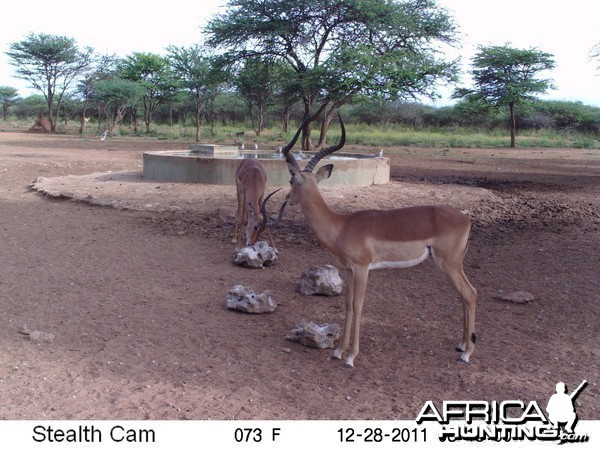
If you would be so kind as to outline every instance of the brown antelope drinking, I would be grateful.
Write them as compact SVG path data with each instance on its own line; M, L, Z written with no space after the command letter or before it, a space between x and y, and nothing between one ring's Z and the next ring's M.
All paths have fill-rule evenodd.
M353 367L355 358L359 352L359 342L361 314L370 270L384 268L405 268L419 264L431 255L434 261L458 292L463 304L463 337L456 350L461 352L460 361L468 362L476 340L474 329L477 292L464 274L463 261L467 248L471 225L469 217L456 209L444 206L419 206L390 210L365 210L344 214L333 211L326 203L317 186L318 182L331 176L333 164L324 165L313 174L313 169L322 158L342 148L345 142L345 129L340 117L342 134L339 144L322 150L313 156L302 171L290 151L298 138L302 125L290 143L282 149L291 175L291 190L286 201L293 205L299 205L312 232L320 243L330 251L347 271L347 290L345 320L340 345L333 351L333 358L340 359L350 346L351 331L353 331L352 349L345 361L345 367Z
M241 249L244 236L245 238L245 245L253 245L259 238L262 233L266 230L270 246L275 248L273 242L270 232L267 226L267 217L265 213L261 219L259 213L264 212L263 207L263 200L267 176L266 171L258 159L243 159L238 166L236 170L237 208L234 239L236 243L236 250ZM247 224L244 228L244 222Z

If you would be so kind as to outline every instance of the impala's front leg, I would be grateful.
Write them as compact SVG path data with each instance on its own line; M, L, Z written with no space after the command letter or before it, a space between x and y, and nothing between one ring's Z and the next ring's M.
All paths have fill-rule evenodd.
M244 241L243 235L244 233L244 222L247 216L247 212L243 202L238 206L238 213L236 223L235 231L235 235L236 251L244 246L243 240Z
M347 293L345 301L345 315L344 326L339 346L334 351L332 355L332 359L341 359L343 354L349 347L350 343L352 319L353 317L354 291L353 273L351 269L347 269L346 273L347 285Z
M269 244L273 249L277 254L278 252L278 251L275 245L271 234L269 228L266 228L267 237L268 237Z
M358 355L359 351L360 328L362 311L367 284L369 269L366 267L359 267L353 269L353 283L354 287L353 292L353 320L354 326L352 351L351 352L346 359L345 366L347 368L352 368L354 359Z

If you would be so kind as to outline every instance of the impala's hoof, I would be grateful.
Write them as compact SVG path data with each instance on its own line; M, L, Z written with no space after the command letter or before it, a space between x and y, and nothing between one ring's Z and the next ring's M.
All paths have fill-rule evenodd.
M354 357L356 356L351 355L346 358L344 367L347 368L353 368L354 366Z
M459 362L461 362L467 364L469 363L469 355L468 355L464 353L460 355Z

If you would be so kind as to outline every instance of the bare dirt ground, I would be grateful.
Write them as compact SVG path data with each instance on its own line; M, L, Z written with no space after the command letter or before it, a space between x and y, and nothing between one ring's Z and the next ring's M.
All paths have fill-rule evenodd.
M283 339L302 318L319 323L343 321L343 297L302 297L297 291L298 277L310 266L337 262L313 240L299 211L289 210L284 224L273 233L281 255L277 265L259 271L233 266L231 239L235 207L235 188L152 182L141 177L143 150L187 148L188 143L121 139L95 140L69 136L32 134L0 131L0 419L414 419L426 400L536 400L544 407L560 380L573 390L584 378L590 382L577 401L579 419L600 419L600 282L599 271L600 151L543 149L386 149L392 160L392 181L383 187L322 189L335 209L348 211L366 207L389 208L422 203L445 203L466 211L475 223L465 270L479 292L477 315L477 346L469 364L460 364L454 348L462 333L462 309L457 296L430 260L411 269L372 271L363 316L361 350L354 369L343 369L343 362L329 360L331 350L315 350ZM280 307L271 315L249 315L225 309L227 290L241 283L259 292L269 288ZM524 290L536 296L529 304L505 303L494 298L498 294ZM20 332L25 327L56 335L53 342L36 342Z

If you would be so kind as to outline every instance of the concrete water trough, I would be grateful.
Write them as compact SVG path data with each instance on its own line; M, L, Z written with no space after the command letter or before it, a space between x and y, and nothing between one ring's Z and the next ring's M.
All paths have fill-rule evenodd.
M267 183L272 186L285 186L289 184L290 176L283 156L276 151L242 150L234 147L200 144L190 145L190 150L151 151L143 153L143 173L145 178L158 181L226 185L234 185L236 168L242 158L258 158L267 172ZM362 154L340 153L336 153L320 161L316 168L326 164L334 163L334 172L330 178L321 182L325 185L347 185L362 186L388 183L390 175L390 165L389 158ZM298 151L294 152L298 160L300 167L304 167L312 155L307 153L303 159L298 158Z

